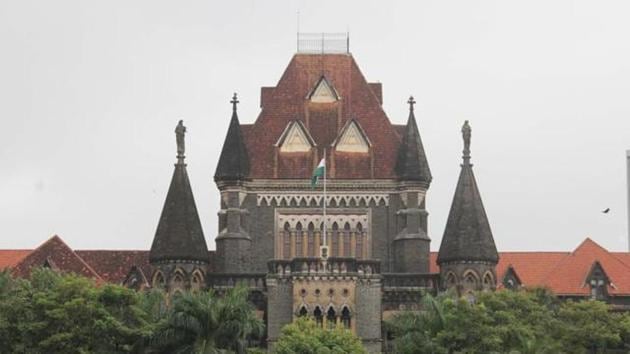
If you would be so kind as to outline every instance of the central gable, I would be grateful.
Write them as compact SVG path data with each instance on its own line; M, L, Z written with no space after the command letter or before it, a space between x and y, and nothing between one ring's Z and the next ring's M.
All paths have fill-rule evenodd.
M362 74L351 54L295 54L276 86L264 90L262 109L254 124L249 127L244 135L251 168L248 178L255 179L286 178L309 179L314 163L323 157L325 148L329 154L335 149L344 154L345 161L356 168L352 175L336 177L343 179L396 179L395 165L401 138L382 108L380 99ZM312 138L310 153L306 153L308 137ZM302 132L295 125L291 125L291 121L299 121ZM301 152L302 156L284 153ZM353 118L357 126L348 125ZM366 152L371 154L367 162Z

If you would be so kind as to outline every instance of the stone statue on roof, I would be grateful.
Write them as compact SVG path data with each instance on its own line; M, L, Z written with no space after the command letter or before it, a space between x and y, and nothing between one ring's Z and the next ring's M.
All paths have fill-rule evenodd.
M471 128L469 124L468 120L465 120L464 124L462 127L462 134L464 142L464 155L466 156L470 156L470 152L471 134Z
M179 120L179 121L175 129L177 148L177 156L178 158L182 158L184 157L185 149L185 138L186 128L183 124L183 120Z

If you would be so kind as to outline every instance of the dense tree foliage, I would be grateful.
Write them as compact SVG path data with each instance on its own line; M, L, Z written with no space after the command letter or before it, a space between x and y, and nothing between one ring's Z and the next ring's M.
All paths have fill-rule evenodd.
M186 293L170 298L160 291L138 292L123 287L110 284L96 284L92 281L75 275L62 275L47 269L38 269L33 272L29 280L12 278L8 272L0 272L0 353L179 353L188 353L245 352L246 341L250 336L261 335L263 331L262 321L257 318L247 298L247 289L239 287L227 291L224 296L218 296L213 292Z
M284 327L274 349L274 353L279 354L292 354L296 353L307 354L357 354L366 353L359 339L348 330L340 327L330 330L324 329L311 320L306 318L301 318L296 321Z
M630 314L611 312L607 305L599 301L560 302L551 294L543 289L534 289L527 291L504 291L476 293L472 296L460 298L450 295L442 295L436 298L427 296L424 301L423 311L402 313L386 324L394 336L395 353L518 353L522 354L537 353L603 353L609 350L618 350L625 353L630 347Z

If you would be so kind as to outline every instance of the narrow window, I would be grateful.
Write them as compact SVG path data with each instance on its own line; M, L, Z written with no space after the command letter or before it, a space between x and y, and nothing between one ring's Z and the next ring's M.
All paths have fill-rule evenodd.
M339 232L337 223L336 222L333 224L332 231L332 246L331 255L332 257L336 257L340 256L339 251Z
M308 226L307 243L307 247L308 257L315 257L315 247L314 242L315 244L314 229L314 225L311 221Z
M350 257L351 251L350 253L351 240L350 242L351 237L350 232L350 227L349 223L344 224L343 240L343 244L344 248L343 255L345 257Z
M350 329L351 327L351 321L350 312L348 308L349 307L344 307L341 314L341 321L343 325L346 329Z
M284 224L283 237L283 256L286 260L291 258L291 253L290 255L291 249L290 230L290 226L288 222Z
M336 313L333 307L330 307L327 312L327 325L329 329L334 329L336 326Z
M318 305L315 309L313 314L314 314L315 321L318 326L321 327L323 326L323 314L321 309Z
M362 259L363 257L363 235L362 224L358 222L357 226L356 235L356 252L355 254L357 259Z
M302 225L299 221L296 227L296 231L295 235L296 239L296 257L302 257L303 255L303 236Z

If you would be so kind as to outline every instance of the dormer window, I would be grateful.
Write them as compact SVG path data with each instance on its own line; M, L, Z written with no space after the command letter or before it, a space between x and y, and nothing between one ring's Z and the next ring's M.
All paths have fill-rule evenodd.
M513 290L518 289L522 284L516 272L512 266L510 265L507 270L503 278L503 284L505 288Z
M596 261L592 266L586 282L591 289L591 298L595 300L604 300L607 296L607 287L610 282L603 268L600 263Z
M340 135L333 144L335 146L335 150L340 152L367 153L369 152L370 143L364 132L355 120L350 120L341 131Z
M312 147L315 145L313 139L301 122L296 120L289 123L287 127L276 144L280 148L280 152L285 152L290 153L299 152L303 153L310 152Z
M309 94L307 98L312 102L317 103L331 103L339 100L339 96L334 88L326 78L322 76L314 87Z

